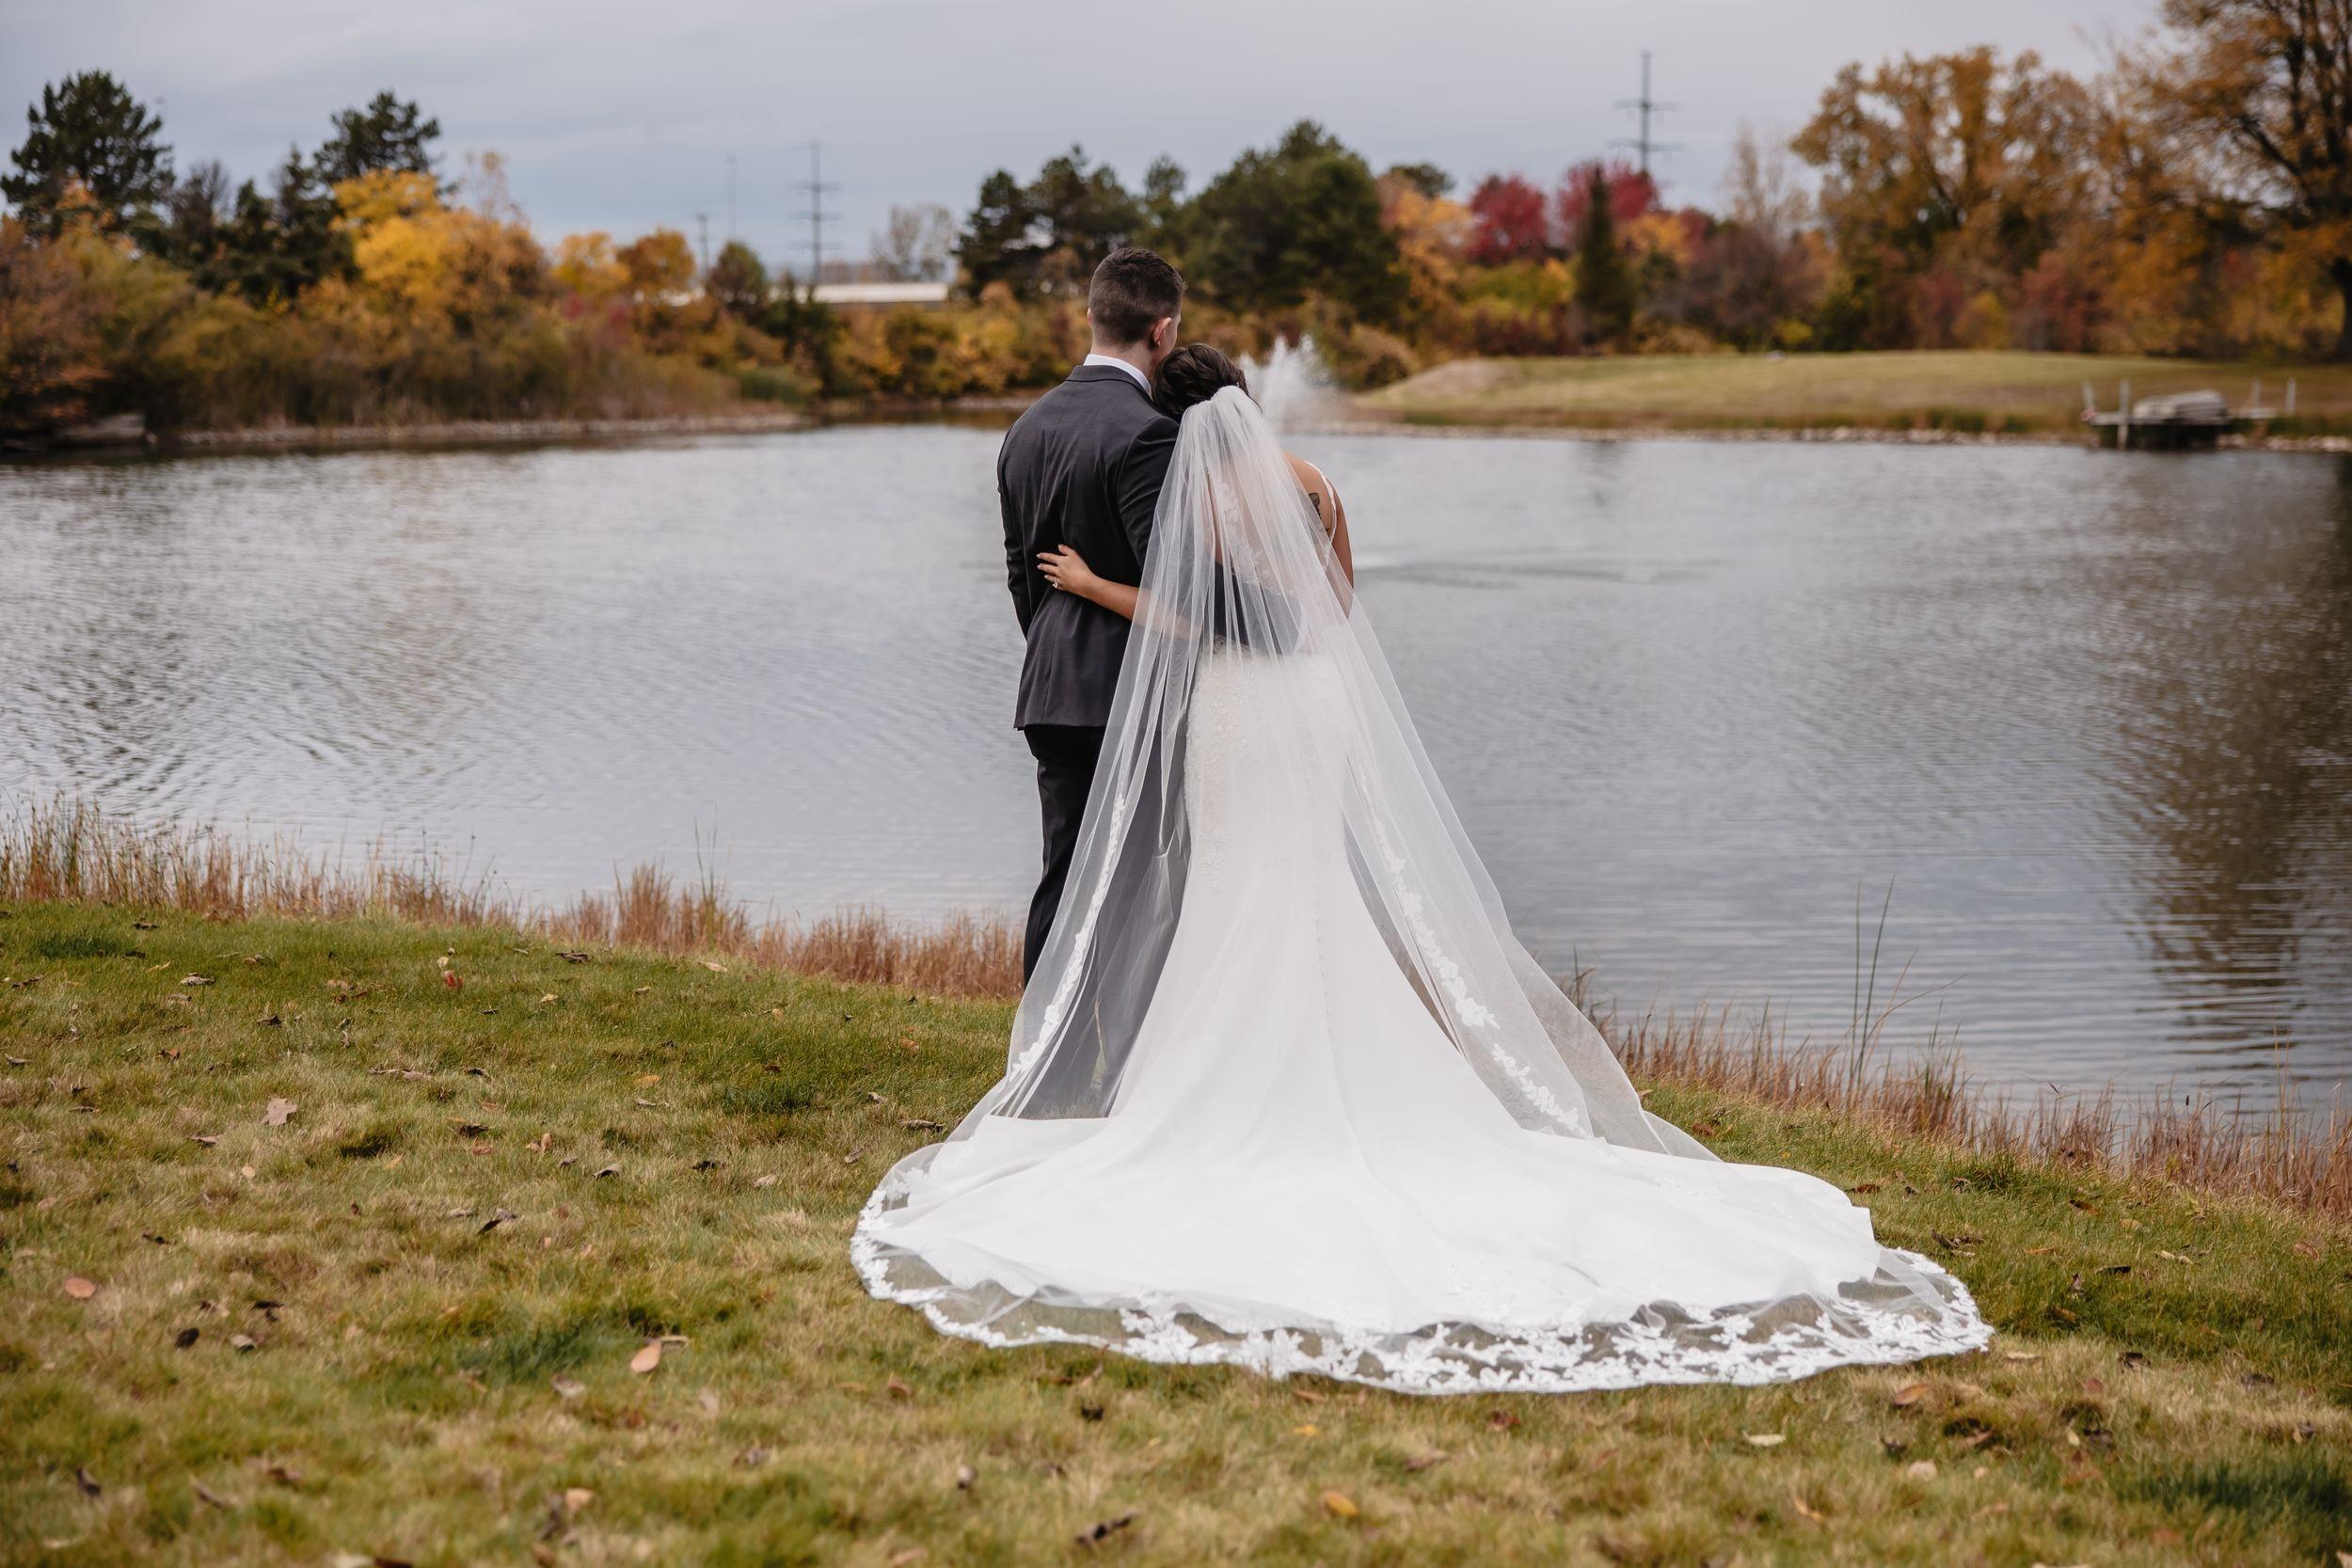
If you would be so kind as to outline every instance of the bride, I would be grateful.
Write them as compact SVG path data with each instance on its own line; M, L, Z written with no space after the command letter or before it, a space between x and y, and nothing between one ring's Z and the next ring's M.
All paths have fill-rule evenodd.
M1015 1018L1007 1073L945 1142L914 1153L889 1172L863 1212L851 1252L871 1292L919 1308L939 1330L995 1346L1079 1341L1161 1362L1236 1364L1277 1376L1308 1371L1406 1392L1559 1391L1674 1382L1756 1383L1973 1349L1991 1334L1963 1285L1923 1259L1879 1245L1867 1214L1828 1183L1792 1170L1720 1163L1690 1136L1646 1113L1605 1042L1512 936L1496 893L1425 758L1354 591L1343 512L1321 472L1283 452L1232 362L1198 344L1171 355L1160 393L1182 430L1138 589L1102 582L1067 552L1046 562L1058 583L1134 620L1100 766L1057 921Z

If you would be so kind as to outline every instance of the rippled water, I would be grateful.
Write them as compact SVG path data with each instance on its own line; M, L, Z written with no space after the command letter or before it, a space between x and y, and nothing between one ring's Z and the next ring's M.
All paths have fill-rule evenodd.
M1886 968L1908 961L1914 1039L1942 1017L1980 1079L2271 1093L2281 1071L2322 1099L2352 1069L2352 465L2281 455L2122 456L2058 449L1936 449L1326 436L1299 441L1347 496L1368 603L1433 756L1531 944L1552 963L1585 962L1626 1005L1769 1002L1808 1029L1836 1036L1851 1013L1857 892L1869 925L1891 882ZM1003 589L987 430L865 427L630 447L254 457L0 467L0 795L77 791L126 811L336 840L427 839L529 894L559 898L646 857L691 870L700 836L740 895L803 913L862 901L912 916L1023 900L1037 853L1027 755L1009 725L1019 643Z

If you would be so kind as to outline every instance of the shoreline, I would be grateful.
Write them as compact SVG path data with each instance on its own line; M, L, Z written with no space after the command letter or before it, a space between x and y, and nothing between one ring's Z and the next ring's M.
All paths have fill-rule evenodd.
M357 868L283 838L263 846L178 824L147 827L63 799L0 816L0 913L48 906L171 911L215 922L393 920L410 927L505 931L575 949L672 958L888 990L959 1003L1009 1007L1019 994L1020 936L1012 918L961 914L932 924L905 924L871 909L845 909L809 922L757 917L713 879L682 886L658 866L643 865L561 908L525 903L448 877L436 863L419 869L372 850ZM2287 1101L2259 1119L2226 1111L2213 1101L2133 1108L2112 1090L2041 1094L2028 1105L1970 1079L1955 1054L1912 1059L1884 1048L1896 999L1865 1022L1860 1041L1792 1039L1763 1017L1752 1021L1724 1010L1628 1016L1590 996L1583 974L1560 980L1638 1082L1753 1102L1780 1114L1820 1115L1973 1157L2017 1161L2269 1204L2340 1227L2352 1226L2352 1121L2333 1108L2321 1122Z
M160 456L583 444L708 436L797 433L841 425L971 423L992 428L1017 416L1041 395L1041 390L933 402L897 400L824 404L803 409L751 408L726 413L639 418L456 420L406 424L264 426L159 433L133 430L118 422L63 434L48 441L0 444L0 462L147 454ZM1309 413L1286 425L1287 433L1310 436L1400 436L1433 438L1546 439L1605 444L1687 443L2100 449L2090 436L2067 428L1974 430L1945 425L1895 426L1844 422L1734 425L1703 421L1594 422L1564 418L1398 411L1366 406L1361 399L1334 395L1346 406L1329 417ZM2352 455L2352 435L2226 435L2210 451Z

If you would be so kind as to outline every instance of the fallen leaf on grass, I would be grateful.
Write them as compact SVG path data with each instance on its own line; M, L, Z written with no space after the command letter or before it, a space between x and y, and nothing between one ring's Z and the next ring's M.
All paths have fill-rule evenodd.
M2005 1361L2038 1361L2042 1359L2042 1353L2038 1351L2023 1350L2006 1350L2001 1353L2001 1359Z
M64 1293L75 1300L87 1301L94 1296L98 1289L95 1283L82 1276L74 1275L65 1279L63 1286Z
M1076 1540L1082 1545L1095 1545L1132 1525L1138 1514L1131 1511L1115 1518L1098 1522L1077 1535Z
M965 1491L971 1490L977 1481L977 1472L973 1466L967 1464L959 1464L956 1473L956 1485L959 1490Z
M842 1164L846 1165L855 1164L865 1151L861 1146L842 1157Z
M241 1353L248 1353L258 1349L258 1341L249 1336L239 1332L232 1336L229 1341L231 1347Z
M2296 1256L2308 1259L2316 1259L2320 1255L2321 1249L2317 1243L2309 1240L2299 1240L2293 1244L2292 1251ZM2339 1554L2339 1556L2352 1558L2352 1554Z
M1748 1445L1758 1448L1771 1448L1782 1445L1786 1440L1786 1433L1745 1433L1742 1438Z
M596 1497L592 1489L573 1487L564 1490L562 1496L562 1502L564 1513L568 1515L575 1515L590 1506Z
M284 1126L298 1110L296 1102L283 1098L273 1097L267 1103L263 1119L263 1126Z
M267 1478L292 1490L300 1490L303 1484L303 1478L281 1462L273 1462L264 1466L263 1473Z
M1900 1386L1890 1398L1890 1403L1899 1408L1905 1408L1915 1404L1930 1390L1930 1385L1924 1382L1913 1382Z
M1404 1468L1408 1472L1419 1472L1447 1462L1451 1456L1446 1451L1434 1449L1407 1458L1404 1463Z
M910 1386L895 1375L888 1379L885 1385L885 1390L891 1397L901 1400L910 1400L913 1396L913 1391Z
M464 982L455 972L446 970L440 974L440 979L445 988L453 991L462 990Z
M702 960L703 967L716 974L724 974L729 973L727 967L714 960Z
M657 1369L661 1359L661 1347L660 1341L651 1341L641 1348L631 1358L629 1365L631 1372L640 1375L649 1374Z
M94 1497L102 1494L103 1486L86 1467L76 1467L75 1480L78 1488L87 1496Z
M2025 1249L2024 1256L2042 1256L2054 1253L2059 1249L2056 1244L2033 1247Z
M579 1398L585 1392L585 1385L563 1373L556 1373L551 1380L551 1386L560 1398L567 1401Z
M183 987L199 987L214 983L210 977L195 974L190 974L183 977L179 983Z
M1802 1493L1792 1485L1790 1492L1790 1497L1792 1505L1799 1515L1812 1523L1820 1524L1826 1522L1825 1515L1808 1504Z
M779 1178L772 1174L760 1176L753 1183L754 1187L763 1189L772 1187L777 1184Z
M496 1210L493 1215L479 1227L477 1234L486 1234L493 1229L518 1217L515 1212L502 1209Z
M1322 1505L1334 1516L1344 1519L1353 1519L1359 1516L1360 1511L1355 1501L1344 1493L1335 1490L1325 1490L1321 1496Z
M933 1120L920 1117L905 1119L901 1123L902 1128L911 1131L944 1131L943 1123Z
M1915 1462L1906 1467L1906 1474L1915 1480L1932 1481L1937 1477L1937 1467L1933 1461L1923 1459Z
M191 1491L199 1500L212 1507L226 1511L232 1509L234 1505L198 1481L191 1479Z
M593 1174L595 1179L601 1179L617 1177L620 1173L620 1168L616 1164L600 1168Z
M192 1326L179 1330L174 1338L175 1348L183 1350L191 1347L198 1342L201 1332L197 1328Z
M1319 1435L1319 1428L1313 1423L1304 1423L1292 1428L1292 1435L1310 1438Z
M770 1455L768 1449L755 1445L745 1449L738 1457L737 1463L741 1466L747 1468L755 1468L765 1464Z

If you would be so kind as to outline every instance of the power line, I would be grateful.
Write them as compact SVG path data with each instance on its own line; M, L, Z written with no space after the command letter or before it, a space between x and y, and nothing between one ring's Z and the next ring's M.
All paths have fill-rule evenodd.
M838 192L841 185L824 182L821 173L821 143L814 140L808 143L811 173L807 181L791 182L789 188L803 194L808 203L806 210L793 214L795 220L810 225L810 235L808 285L813 290L820 280L823 259L827 247L823 239L824 224L829 220L837 220L841 214L825 211L825 199L828 194Z
M1651 95L1651 51L1645 49L1641 55L1641 90L1638 98L1618 101L1616 108L1637 112L1639 132L1634 138L1614 138L1608 144L1613 148L1630 148L1637 150L1641 174L1649 176L1652 154L1682 150L1681 145L1656 141L1652 135L1652 119L1679 107L1676 104L1654 100Z

